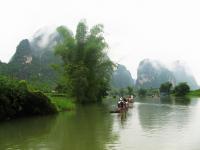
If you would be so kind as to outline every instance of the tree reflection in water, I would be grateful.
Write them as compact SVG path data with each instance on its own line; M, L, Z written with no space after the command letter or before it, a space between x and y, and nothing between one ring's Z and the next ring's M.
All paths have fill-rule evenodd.
M2 124L0 124L0 149L36 149L59 150L67 150L65 149L74 150L95 150L110 149L109 147L118 139L118 135L116 133L112 133L113 125L113 119L108 110L104 106L94 105L87 106L79 106L76 111L72 112L64 112L60 113L56 116L50 116L31 118L26 119L22 120L18 120Z
M106 149L108 143L113 143L117 138L116 134L112 134L112 129L113 119L108 112L109 112L105 107L96 105L91 105L89 106L78 106L77 111L74 115L70 116L69 116L67 112L62 114L57 117L57 123L54 127L54 132L51 133L49 138L48 139L48 144L52 147L57 150L63 149L84 150L99 150Z
M0 149L4 150L5 149L31 149L29 148L35 149L39 149L40 145L44 144L45 141L42 139L45 139L51 132L54 125L55 125L57 116L55 115L52 115L48 116L36 117L24 118L18 119L6 122L2 122L0 125Z
M179 98L177 98L169 96L164 96L166 97L161 97L157 104L154 100L145 99L147 100L142 102L144 103L139 103L138 107L138 111L140 123L143 129L147 132L159 132L167 126L167 127L172 126L174 126L175 123L177 128L183 128L187 125L188 119L191 114L192 109L188 109L187 105L191 104L190 103L190 99L185 97Z

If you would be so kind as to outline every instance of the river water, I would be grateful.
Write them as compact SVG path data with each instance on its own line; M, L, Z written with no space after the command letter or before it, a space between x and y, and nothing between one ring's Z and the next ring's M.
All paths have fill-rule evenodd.
M109 110L115 107L115 101L100 105L78 106L76 111L59 113L58 115L40 117L24 118L0 123L0 150L82 150L102 150L106 149L111 150L186 150L200 150L200 99L196 98L185 98L177 99L173 97L165 97L163 98L139 98L127 112L122 114L110 114Z

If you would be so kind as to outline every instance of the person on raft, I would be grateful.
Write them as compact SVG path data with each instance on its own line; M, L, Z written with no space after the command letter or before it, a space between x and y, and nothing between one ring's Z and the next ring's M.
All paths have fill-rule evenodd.
M125 98L123 98L123 103L124 101L125 108L128 108L128 100Z
M118 109L120 110L128 108L128 102L126 98L122 98L122 96L118 102Z
M120 109L124 108L124 104L122 96L118 102L118 109Z

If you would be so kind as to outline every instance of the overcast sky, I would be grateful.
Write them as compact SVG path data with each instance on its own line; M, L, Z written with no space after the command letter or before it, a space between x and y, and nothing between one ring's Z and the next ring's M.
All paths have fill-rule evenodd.
M15 49L20 40L24 38L29 38L40 28L46 26L54 26L65 25L74 31L77 24L81 19L85 18L89 26L99 23L103 24L105 28L105 35L110 48L109 54L113 61L126 65L131 72L133 77L136 78L136 70L139 63L142 59L147 58L157 59L167 63L177 60L183 60L188 63L198 82L200 85L200 71L199 67L200 63L200 57L199 53L200 49L200 0L1 0L0 3L0 61L8 62L15 51Z

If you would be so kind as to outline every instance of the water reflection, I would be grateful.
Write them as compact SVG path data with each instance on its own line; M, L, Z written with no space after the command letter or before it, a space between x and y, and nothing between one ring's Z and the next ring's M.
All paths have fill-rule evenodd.
M94 105L90 106L79 106L76 112L69 113L69 112L60 113L59 115L55 116L39 117L27 119L18 120L0 124L0 149L27 149L36 150L40 149L55 150L67 150L65 149L74 150L99 150L108 149L107 145L110 143L114 143L114 140L117 140L118 136L117 134L112 133L112 127L113 121L112 116L108 113L109 111L103 106Z
M177 98L169 96L164 96L166 97L162 97L158 100L156 100L150 99L142 100L143 103L139 103L138 108L137 106L139 117L139 119L141 126L145 131L154 132L162 130L166 127L178 128L180 129L185 127L183 126L187 126L188 121L189 117L190 119L191 111L193 111L186 106L190 104L191 101L190 98Z
M189 97L174 97L174 104L179 105L190 105L191 101L191 98Z
M43 144L43 141L42 141L51 131L53 126L56 122L56 115L50 115L52 116L36 117L28 118L18 119L6 122L1 123L0 126L0 149L2 149L2 150L10 148L11 149L30 149L31 146L33 150L39 148L37 147Z
M126 123L127 119L127 112L124 112L117 114L118 121L122 128L125 128Z
M160 104L164 104L179 105L190 105L191 99L190 97L183 97L167 96L163 96L159 97L137 97L136 101L140 102L141 103L147 103Z
M51 133L51 135L48 140L52 145L53 149L61 149L86 150L99 150L106 149L106 143L109 143L112 138L111 132L112 128L112 119L110 115L107 115L108 111L104 110L104 107L99 107L97 105L93 106L84 106L84 108L79 107L77 112L75 116L67 116L67 113L63 113L63 114L58 116L57 120L57 124L55 126L55 131ZM116 139L116 135L113 135L115 138Z
M77 110L72 112L64 112L54 116L38 117L26 119L19 119L3 123L0 123L0 150L8 149L35 150L81 150L102 150L106 149L145 150L175 150L179 149L184 150L198 150L200 145L199 143L200 123L199 119L200 117L200 99L183 99L172 97L151 98L146 97L133 104L134 107L128 110L128 112L120 114L110 114L108 108L101 105L78 106ZM117 103L113 103L112 106Z

